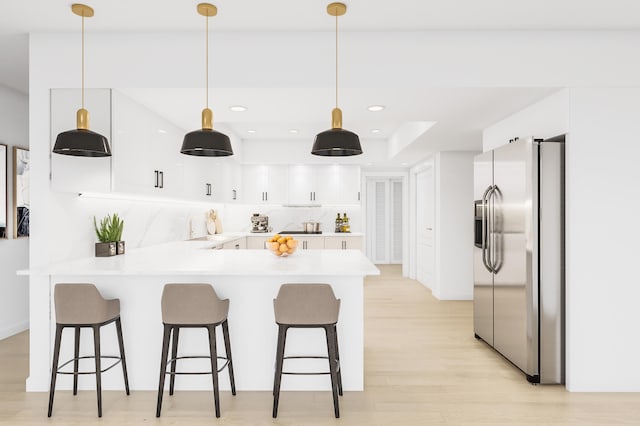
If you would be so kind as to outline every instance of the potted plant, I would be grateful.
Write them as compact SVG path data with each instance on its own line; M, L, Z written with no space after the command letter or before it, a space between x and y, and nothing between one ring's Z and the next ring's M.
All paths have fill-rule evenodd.
M124 241L121 240L124 223L118 216L116 213L112 215L108 215L101 220L99 227L95 216L94 219L94 226L99 243L96 243L95 250L95 255L98 257L103 257L112 256L118 254L124 254L125 250L125 246Z

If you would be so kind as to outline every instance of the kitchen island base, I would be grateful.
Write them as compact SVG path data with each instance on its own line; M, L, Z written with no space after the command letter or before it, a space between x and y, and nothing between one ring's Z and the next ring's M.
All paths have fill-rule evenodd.
M269 391L273 389L274 369L278 328L274 320L273 301L282 283L328 283L341 301L341 309L338 330L343 386L345 391L362 391L364 367L363 334L363 276L320 276L298 275L275 276L149 275L52 275L45 278L32 276L32 286L49 286L36 289L39 298L32 294L31 317L32 330L30 362L30 376L27 381L27 391L47 391L49 385L53 339L55 335L55 319L48 314L54 312L52 296L55 283L94 283L105 298L119 298L121 302L121 314L131 390L157 390L161 353L163 328L160 302L164 283L208 283L213 285L219 297L230 299L228 323L230 332L237 391ZM287 355L327 355L323 329L297 329L290 330L287 340ZM206 329L184 329L180 334L179 356L208 355L209 351ZM330 376L304 376L284 376L281 390L331 390ZM178 375L175 384L175 390L212 390L210 375L192 376ZM289 360L285 367L298 371L322 371L328 368L326 360ZM118 348L116 333L105 329L103 334L102 353L107 356L116 353ZM121 390L123 386L121 374L103 374L102 385L104 390ZM178 371L207 371L208 360L183 360L179 365ZM95 390L95 379L80 377L79 389ZM59 377L57 389L72 389L72 377ZM82 340L81 354L92 353L89 335ZM228 377L220 375L220 390L230 390ZM61 358L72 356L72 348L61 348ZM38 301L44 309L34 310L34 301ZM222 336L218 336L218 348L224 348Z

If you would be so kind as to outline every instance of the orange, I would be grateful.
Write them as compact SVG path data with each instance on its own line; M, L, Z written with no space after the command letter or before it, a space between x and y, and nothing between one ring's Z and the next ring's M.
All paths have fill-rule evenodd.
M288 248L292 249L296 247L297 247L298 242L295 240L290 240L285 244L289 247Z

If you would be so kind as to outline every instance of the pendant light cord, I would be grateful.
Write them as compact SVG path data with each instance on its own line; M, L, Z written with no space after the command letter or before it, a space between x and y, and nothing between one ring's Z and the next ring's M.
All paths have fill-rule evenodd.
M205 54L206 60L206 108L209 108L209 85L208 80L209 82L209 59L208 55L209 51L209 40L208 36L209 26L209 17L207 14L206 19L206 44L205 42L206 50L206 56Z
M84 34L85 30L84 25L85 17L84 12L83 10L82 17L82 41L81 45L82 47L82 52L81 56L82 60L81 72L82 84L82 109L84 109L85 105L85 94L84 96L85 88L85 82L84 84L85 76L85 68L84 64L85 62L84 53L85 49Z
M336 39L335 46L336 58L335 62L336 66L335 72L336 76L335 78L336 84L336 91L335 95L336 101L336 108L338 108L338 14L336 13L336 28L335 41Z

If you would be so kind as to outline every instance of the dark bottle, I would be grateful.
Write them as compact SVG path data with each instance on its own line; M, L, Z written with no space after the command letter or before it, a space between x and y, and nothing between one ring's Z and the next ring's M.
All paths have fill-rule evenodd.
M343 222L341 218L339 212L335 221L335 232L342 232L342 224Z

